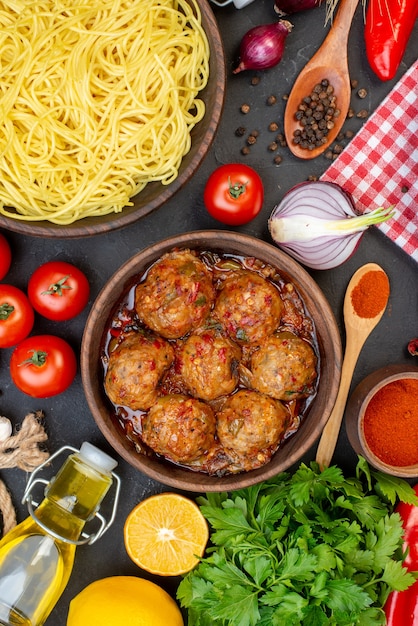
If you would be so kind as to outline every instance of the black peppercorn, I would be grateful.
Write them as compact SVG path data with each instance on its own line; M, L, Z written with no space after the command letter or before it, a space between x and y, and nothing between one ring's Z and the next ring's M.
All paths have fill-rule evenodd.
M295 118L299 123L303 130L298 129L299 133L294 132L293 142L299 144L302 148L310 150L325 144L328 131L333 129L335 125L334 119L340 115L340 111L336 106L336 99L333 86L329 83L328 79L324 79L314 86L310 94L306 95L301 101L295 114Z
M368 111L365 109L361 109L357 114L357 118L364 119L368 117Z

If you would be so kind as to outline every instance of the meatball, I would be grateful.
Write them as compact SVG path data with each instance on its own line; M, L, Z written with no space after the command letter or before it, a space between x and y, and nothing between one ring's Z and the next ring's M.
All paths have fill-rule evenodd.
M279 445L285 432L289 418L288 411L282 403L270 397L252 390L243 389L228 398L223 407L217 414L217 435L224 449L231 457L245 472L261 466L268 462Z
M135 307L137 314L142 322L151 329L167 339L175 339L183 336L200 326L211 310L215 297L215 291L212 281L212 275L203 262L188 250L169 253L160 258L150 269L145 281L137 286L135 292Z
M241 348L229 338L221 335L215 330L211 329L190 336L182 343L176 357L176 367L183 379L190 394L207 401L213 400L219 397L233 392L238 382L238 366L241 356Z
M146 336L141 333L131 333L110 353L108 365L104 383L105 390L109 398L114 404L128 407L134 410L146 410L157 400L157 386L163 375L170 366L174 359L174 350L166 340L155 337Z
M214 444L216 429L216 419L211 407L197 399L180 394L173 394L165 396L161 396L157 401L143 417L142 424L142 440L155 452L174 462L187 464L197 460Z
M213 316L225 329L232 339L242 344L258 342L276 330L280 322L283 308L283 304L278 291L272 283L255 272L243 270L228 277L224 282L218 295L213 312Z
M286 401L304 397L313 392L313 385L317 376L316 368L317 360L313 348L309 343L290 332L284 331L268 337L252 355L250 368L252 373L251 384L253 388L274 398Z

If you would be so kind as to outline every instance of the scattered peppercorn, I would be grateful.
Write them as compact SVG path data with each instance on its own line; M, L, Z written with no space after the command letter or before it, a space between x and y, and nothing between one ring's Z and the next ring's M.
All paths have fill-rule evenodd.
M344 134L346 139L352 139L354 136L354 131L350 130L346 130Z
M275 122L271 122L268 127L268 130L271 132L275 132L277 131L279 127L277 123Z
M401 192L403 193L407 193L409 191L409 187L407 185L403 185L401 188Z
M276 137L276 141L278 142L281 147L286 147L287 145L286 139L284 135L285 134L279 133Z
M311 182L314 182L318 180L318 177L315 175L309 175L307 180Z
M251 79L251 85L255 86L259 84L261 79L260 80L260 76L253 76Z
M259 135L259 131L257 130L253 130L250 132L250 136L256 137L256 139Z
M364 88L362 88L358 90L357 94L359 98L364 99L367 95L368 93L366 89Z
M247 146L245 146L241 148L241 154L244 155L248 155L250 152L250 148Z
M250 105L246 104L242 104L240 108L241 113L245 114L249 113L250 109Z
M358 80L356 79L351 79L350 83L353 90L354 89L358 86Z
M289 94L285 94L282 96L282 100L287 101L289 97Z
M241 127L243 126L239 127L235 130L235 135L238 137L243 137L246 131L245 127Z
M273 141L268 146L268 150L273 152L277 150L278 149L278 145L277 142Z
M333 154L332 150L327 150L324 155L326 159L331 160L333 159Z
M278 164L282 163L282 159L283 160L281 155L276 155L274 158L273 162L277 165L280 165Z
M257 141L257 137L253 136L254 135L249 135L247 138L246 143L247 141L247 145L254 145Z
M268 96L266 103L268 106L274 106L272 105L276 104L277 100L276 96L272 95Z
M353 109L350 107L347 114L347 118L351 118L354 117L355 113Z
M358 112L356 117L362 119L364 119L368 117L368 111L365 109L363 109Z

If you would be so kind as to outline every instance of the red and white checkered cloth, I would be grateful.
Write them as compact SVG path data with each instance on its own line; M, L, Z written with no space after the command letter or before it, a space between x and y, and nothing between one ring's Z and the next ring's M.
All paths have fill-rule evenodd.
M395 216L377 227L418 262L418 60L404 75L367 121L362 128L340 155L326 171L320 179L335 182L352 194L357 209L361 212L382 206L386 207L394 205Z

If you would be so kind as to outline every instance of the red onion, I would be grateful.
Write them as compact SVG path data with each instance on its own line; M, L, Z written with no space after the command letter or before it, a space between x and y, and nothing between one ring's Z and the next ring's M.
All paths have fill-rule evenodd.
M274 9L279 16L283 16L289 14L297 13L306 10L315 8L320 6L323 0L275 0Z
M335 183L320 181L309 181L293 187L273 210L268 223L269 231L274 242L291 256L308 267L321 270L333 268L343 263L354 253L364 232L370 225L381 223L393 216L392 208L379 208L361 215L356 212L352 197Z
M287 36L291 31L293 27L291 23L285 20L280 20L275 23L257 26L249 30L243 37L241 41L239 53L240 55L239 64L233 71L234 75L244 70L259 70L268 69L278 64L282 58Z

